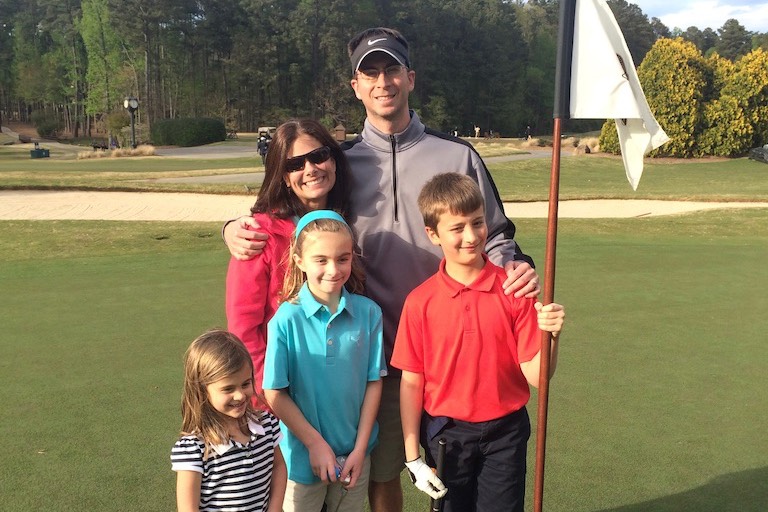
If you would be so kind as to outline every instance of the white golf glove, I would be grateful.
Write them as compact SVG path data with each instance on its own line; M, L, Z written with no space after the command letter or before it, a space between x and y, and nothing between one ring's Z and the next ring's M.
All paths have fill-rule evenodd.
M441 480L435 474L431 468L424 462L422 458L418 458L405 464L411 475L412 480L416 487L427 494L434 499L440 499L447 493L447 489Z

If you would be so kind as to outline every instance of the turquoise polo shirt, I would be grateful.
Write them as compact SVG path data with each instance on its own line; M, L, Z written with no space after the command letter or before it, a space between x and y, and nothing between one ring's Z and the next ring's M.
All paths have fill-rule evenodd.
M368 382L378 380L386 373L382 337L382 313L378 305L368 298L343 291L336 314L331 314L328 308L315 299L305 283L298 295L298 303L283 302L269 323L263 385L264 389L286 389L308 422L319 432L337 455L348 455L354 448L363 400ZM302 484L311 484L321 481L312 474L307 447L282 424L284 436L280 446L287 465L289 479ZM378 425L374 425L370 438L367 454L377 442Z

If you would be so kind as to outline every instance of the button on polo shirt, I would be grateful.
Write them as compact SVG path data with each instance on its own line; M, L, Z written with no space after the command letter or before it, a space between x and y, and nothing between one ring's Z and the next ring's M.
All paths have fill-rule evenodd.
M383 351L381 309L368 298L343 291L336 313L332 314L328 308L316 300L305 283L298 295L298 303L283 302L268 326L268 341L263 385L265 389L288 389L289 395L302 412L307 421L317 429L337 455L348 455L354 447L360 416L360 411L368 382L379 380L386 372ZM309 484L319 481L312 473L306 448L283 424L284 438L281 445L287 464L290 479L300 483ZM375 445L378 429L376 425L372 431L368 452Z

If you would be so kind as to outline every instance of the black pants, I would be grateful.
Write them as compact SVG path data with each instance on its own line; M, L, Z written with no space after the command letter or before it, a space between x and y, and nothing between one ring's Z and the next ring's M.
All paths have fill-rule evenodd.
M524 512L527 444L530 434L530 422L526 408L496 420L474 423L441 417L435 418L425 414L422 420L422 444L427 454L427 462L434 468L439 438L446 439L446 454L442 480L448 489L442 508L442 512Z

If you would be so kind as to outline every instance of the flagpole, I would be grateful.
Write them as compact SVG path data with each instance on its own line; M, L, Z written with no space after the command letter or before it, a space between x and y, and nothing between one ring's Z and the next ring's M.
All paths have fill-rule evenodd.
M553 147L549 196L549 205L545 257L543 304L551 304L554 300L555 270L559 193L562 120L568 118L570 110L569 104L570 96L571 67L576 0L561 0L558 39L558 52L556 65L554 110ZM537 430L534 493L534 512L543 512L544 473L548 408L551 338L551 333L544 331L541 340L540 370L538 394Z

